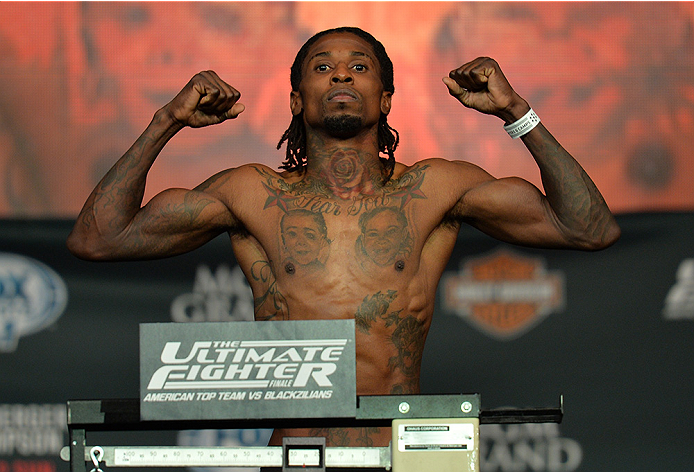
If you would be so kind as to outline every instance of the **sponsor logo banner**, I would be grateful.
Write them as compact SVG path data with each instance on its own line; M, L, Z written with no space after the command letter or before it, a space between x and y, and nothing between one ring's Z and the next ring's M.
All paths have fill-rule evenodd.
M240 267L236 266L231 269L225 264L220 264L214 272L208 265L200 264L197 268L193 288L191 292L181 294L173 300L170 311L172 321L179 322L215 322L238 321L252 321L254 317L254 305L252 292Z
M356 368L354 320L313 320L301 321L211 323L164 323L140 325L140 382L141 416L143 420L295 418L320 417L354 417L356 413Z
M676 282L670 289L666 297L663 312L664 318L670 320L690 320L694 319L694 259L690 258L682 261L679 266L677 271Z
M50 404L0 404L0 472L55 472L62 469L64 462L59 458L60 451L67 441L67 411L64 403Z
M580 468L584 455L583 447L577 440L562 436L558 424L552 423L505 424L486 424L480 425L480 463L482 472L503 471L564 472L574 472Z
M562 311L565 302L563 273L546 271L544 261L540 258L526 256L507 249L503 248L483 256L465 260L459 273L445 273L442 283L444 308L466 320L487 335L500 340L510 340L518 337L528 331L552 312Z
M20 337L38 332L49 326L59 318L63 313L67 304L68 294L66 286L63 280L53 269L34 259L16 254L6 253L0 253L0 352L12 352L16 350Z
M57 459L61 449L65 443L67 428L67 414L65 404L0 404L0 457L7 456L16 456L24 458L53 456Z

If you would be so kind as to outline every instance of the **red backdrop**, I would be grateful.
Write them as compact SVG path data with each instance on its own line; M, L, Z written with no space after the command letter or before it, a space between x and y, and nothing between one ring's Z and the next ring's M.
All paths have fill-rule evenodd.
M173 97L195 72L212 68L241 92L246 111L236 120L209 129L184 131L169 145L152 171L148 196L169 186L192 187L216 171L247 162L262 162L277 168L285 153L274 148L289 123L289 67L300 45L316 31L342 25L360 26L382 40L394 63L396 92L389 122L402 134L396 157L407 164L432 155L475 162L496 176L519 175L539 185L538 170L520 142L509 139L498 120L466 109L450 96L441 80L449 71L482 54L497 59L515 89L528 100L550 130L569 149L593 177L614 211L694 210L694 158L694 5L690 2L578 2L558 3L360 2L215 3L5 2L0 4L0 218L74 217L96 182L143 130L156 110Z

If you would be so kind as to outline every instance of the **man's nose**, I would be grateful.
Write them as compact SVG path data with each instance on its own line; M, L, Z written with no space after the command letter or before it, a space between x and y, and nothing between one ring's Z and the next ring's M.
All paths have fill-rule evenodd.
M338 64L334 71L333 75L331 79L333 83L348 83L352 82L353 78L350 69L344 64Z

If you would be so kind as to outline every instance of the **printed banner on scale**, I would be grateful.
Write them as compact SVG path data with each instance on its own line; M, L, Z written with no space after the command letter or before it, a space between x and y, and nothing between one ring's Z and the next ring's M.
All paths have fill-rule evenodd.
M313 320L303 321L200 323L157 323L140 325L140 402L141 420L294 418L327 417L354 417L356 413L356 369L354 320Z

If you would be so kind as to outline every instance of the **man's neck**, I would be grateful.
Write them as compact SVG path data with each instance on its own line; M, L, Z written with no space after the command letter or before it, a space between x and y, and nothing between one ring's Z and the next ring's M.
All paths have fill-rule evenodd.
M350 139L341 139L328 136L321 133L309 132L307 138L307 163L306 178L317 181L336 197L347 199L366 194L373 194L383 186L384 170L378 151L377 132L364 133Z

